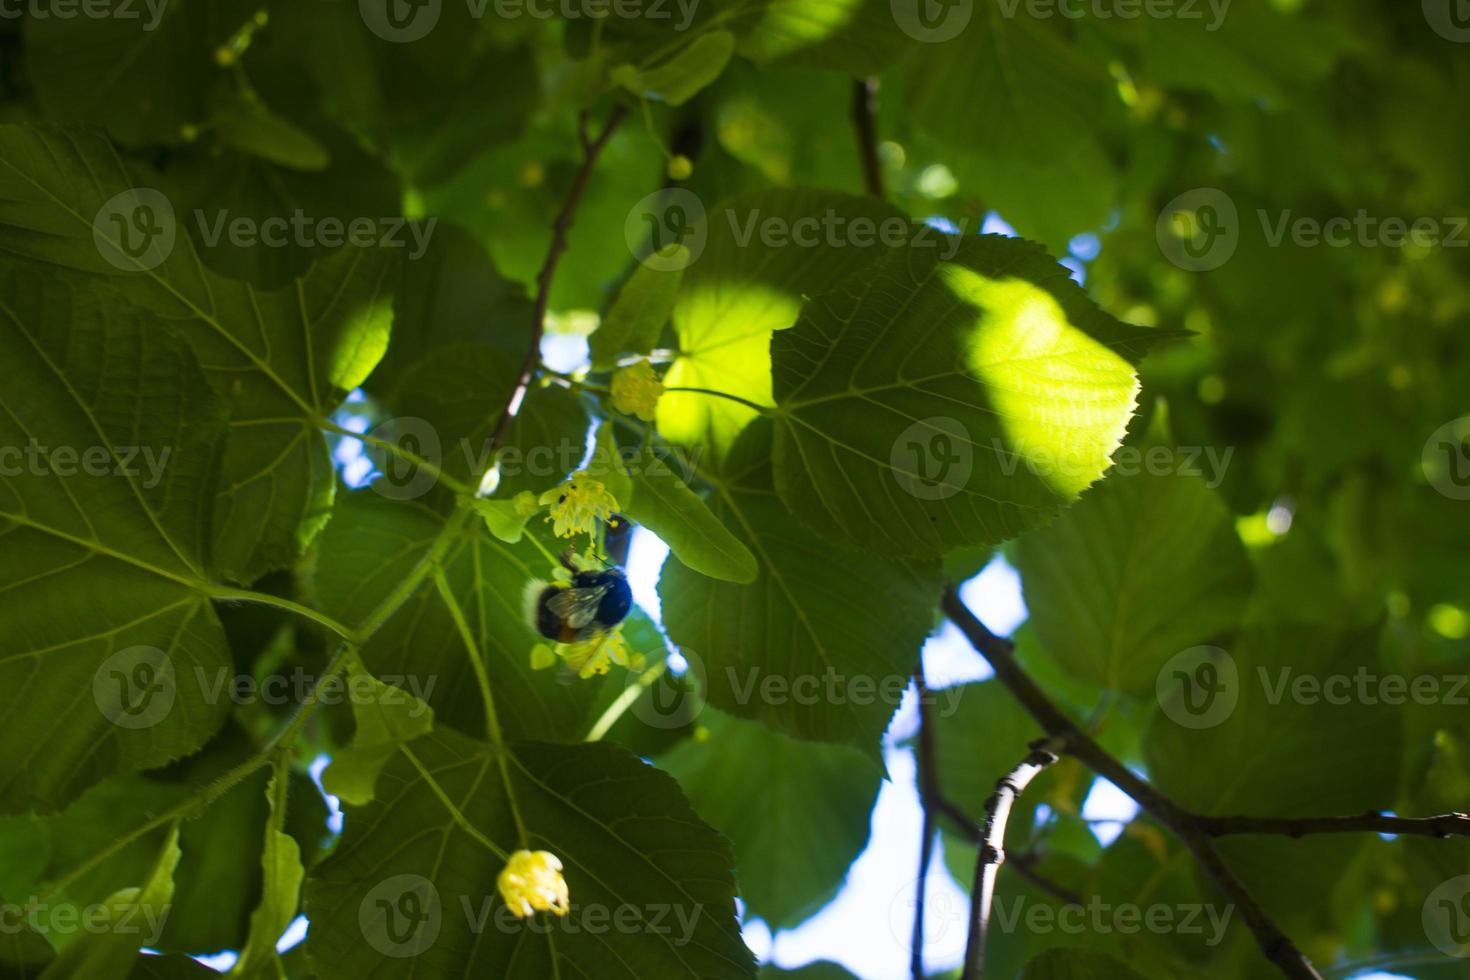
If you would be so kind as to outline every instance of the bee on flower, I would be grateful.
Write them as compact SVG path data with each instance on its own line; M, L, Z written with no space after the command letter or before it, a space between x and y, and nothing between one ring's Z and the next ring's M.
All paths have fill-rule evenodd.
M525 611L528 622L542 636L556 644L552 653L566 663L569 669L582 679L607 672L614 663L636 669L641 658L631 655L620 626L631 610L633 603L632 590L621 568L580 565L569 552L560 559L566 571L554 582L534 580L528 583L525 595ZM555 663L544 644L532 650L532 666L538 669Z

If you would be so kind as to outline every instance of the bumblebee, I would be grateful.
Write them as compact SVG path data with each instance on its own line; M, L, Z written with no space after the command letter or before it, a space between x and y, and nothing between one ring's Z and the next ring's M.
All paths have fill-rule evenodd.
M527 594L527 615L534 627L544 638L565 644L584 643L602 636L626 618L633 604L632 592L625 575L619 568L589 571L572 569L570 583L532 582Z

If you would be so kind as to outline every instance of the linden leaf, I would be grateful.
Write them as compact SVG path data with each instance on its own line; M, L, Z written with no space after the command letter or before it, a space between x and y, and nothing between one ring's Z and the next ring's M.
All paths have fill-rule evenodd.
M883 554L935 557L961 545L991 545L1048 521L1106 471L1134 410L1139 383L1134 365L1149 345L1167 334L1126 325L1103 313L1042 249L1019 239L986 237L918 240L812 298L795 328L777 333L772 342L776 430L776 485L783 501L816 530Z
M432 974L467 977L591 977L636 980L750 980L756 971L735 919L733 859L728 842L698 819L672 779L615 745L596 743L563 746L525 741L498 749L443 730L413 741L383 772L380 800L352 814L335 852L310 875L305 910L313 925L306 946L319 971L396 978ZM527 921L511 915L494 885L509 852L547 850L561 860L573 907L565 918L543 913Z

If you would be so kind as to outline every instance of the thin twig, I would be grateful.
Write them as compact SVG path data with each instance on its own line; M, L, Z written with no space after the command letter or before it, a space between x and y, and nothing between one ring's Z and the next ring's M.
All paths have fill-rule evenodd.
M487 457L500 448L511 423L518 413L539 362L541 341L544 334L552 284L559 261L567 246L567 238L579 205L599 156L628 111L625 105L620 104L612 110L600 134L594 139L589 138L585 113L579 117L578 136L583 148L583 162L574 179L565 202L553 224L551 240L546 257L538 275L530 341L512 395L485 444Z
M878 85L876 78L854 80L852 112L854 128L862 167L865 187L869 194L880 199L886 197L881 162L877 148L878 144L875 119Z
M1301 980L1322 980L1321 974L1260 906L1242 882L1225 863L1210 838L1199 826L1196 817L1132 772L1073 724L1051 701L1015 659L1010 641L995 636L972 614L952 587L944 593L942 608L980 654L991 664L997 678L1049 735L1062 739L1065 750L1116 786L1181 840L1222 893L1237 907L1267 960L1276 965L1283 975Z
M985 805L987 815L974 880L971 919L962 980L979 980L984 974L984 955L994 893L1000 867L1005 860L1004 844L1010 813L1015 803L1038 774L1057 761L1065 746L1065 738L1053 737L1032 743L1028 756L999 781Z
M1195 823L1202 832L1213 837L1248 834L1285 836L1295 838L1311 835L1363 832L1437 838L1470 837L1470 814L1456 812L1429 817L1411 818L1386 815L1375 811L1357 816L1298 818L1268 818L1244 816L1195 816Z
M1040 872L1037 867L1041 859L1034 851L1025 851L1006 855L1006 862L1022 879L1066 905L1083 906L1085 902L1083 896L1058 884Z
M940 798L936 774L937 756L932 715L929 709L929 692L921 658L914 671L919 715L918 740L918 783L922 812L922 834L915 904L915 914L911 952L911 972L913 980L924 980L925 974L923 951L924 937L925 901L929 871L932 863L936 830L936 806ZM960 814L961 823L967 823Z
M1034 886L1065 904L1074 905L1084 905L1084 899L1080 894L1057 883L1041 873L1037 868L1043 857L1033 849L1006 855L1006 863L1018 874ZM979 847L983 841L983 830L955 804L943 796L942 791L934 803L935 809L959 825L957 829L965 840Z

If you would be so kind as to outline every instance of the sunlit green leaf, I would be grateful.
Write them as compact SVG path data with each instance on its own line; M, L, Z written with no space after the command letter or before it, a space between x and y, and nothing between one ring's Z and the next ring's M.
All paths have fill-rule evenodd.
M729 200L709 210L704 253L687 269L673 317L680 353L663 379L667 387L703 388L732 395L760 405L772 405L770 348L772 333L793 326L804 299L836 279L873 261L883 249L876 237L867 240L867 247L822 248L819 231L824 221L844 229L861 219L874 226L901 215L884 203L825 191L770 191ZM705 450L712 464L721 460L756 412L736 402L705 394L669 392L659 401L658 428L668 439ZM790 234L803 221L803 248Z
M1103 313L1040 248L1023 241L992 236L960 240L934 234L885 255L881 262L834 285L808 303L798 324L772 339L776 429L776 484L783 500L814 528L889 555L936 556L958 545L993 544L1048 521L1103 474L1129 423L1139 386L1134 365L1149 344L1149 331L1126 325Z

